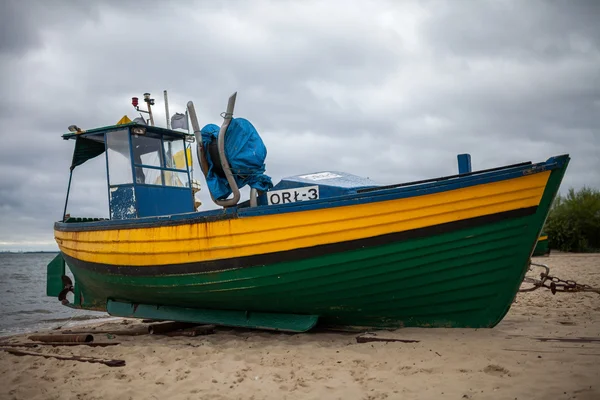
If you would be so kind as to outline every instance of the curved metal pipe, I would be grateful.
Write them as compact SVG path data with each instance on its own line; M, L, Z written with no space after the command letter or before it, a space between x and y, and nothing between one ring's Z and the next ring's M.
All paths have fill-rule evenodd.
M192 101L188 101L187 106L188 112L192 125L193 130L197 145L197 156L199 164L200 164L201 170L206 178L208 171L208 164L204 155L204 150L202 142L201 131L198 120L194 105ZM209 193L214 203L217 204L217 201L209 190Z
M226 132L232 118L237 92L236 92L229 98L227 110L224 116L224 120L219 133L217 144L222 167L228 182L233 192L233 198L224 200L219 200L215 199L209 189L211 198L215 204L225 207L236 205L241 197L239 189L231 172L230 166L225 154L225 150L224 145ZM202 138L197 116L194 105L192 101L188 101L187 105L188 111L197 145L197 156L203 173L206 178L208 171L208 164L205 157L205 151L202 144Z
M197 145L197 156L202 172L206 178L208 171L208 165L205 158L204 153L204 149L202 143L202 139L199 125L194 105L192 101L188 101L187 105L188 111Z
M224 207L236 205L240 198L240 191L231 172L230 166L226 156L224 147L226 131L231 121L233 114L237 92L235 92L228 100L227 110L224 116L224 120L219 132L218 141L218 149L222 167L228 182L233 192L233 198L224 200L215 200L215 203Z
M256 188L251 188L250 193L250 207L256 207L257 205L257 200L258 192Z

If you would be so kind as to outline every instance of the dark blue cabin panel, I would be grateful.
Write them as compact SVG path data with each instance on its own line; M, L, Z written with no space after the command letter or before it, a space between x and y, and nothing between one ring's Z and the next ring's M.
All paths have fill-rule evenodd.
M145 217L167 215L192 212L195 211L193 201L191 189L183 187L173 187L153 185L136 185L136 193L138 217Z

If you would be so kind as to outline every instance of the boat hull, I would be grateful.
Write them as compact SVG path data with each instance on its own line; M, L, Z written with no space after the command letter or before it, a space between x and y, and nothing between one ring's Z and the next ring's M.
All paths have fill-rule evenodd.
M549 255L550 253L549 243L548 240L548 236L542 233L537 242L536 246L532 255L535 256L542 256Z
M139 227L90 230L87 225L81 228L59 226L56 235L62 254L76 280L74 307L105 310L107 299L128 303L219 310L234 310L270 313L319 315L319 325L338 328L459 327L494 327L508 311L525 273L534 247L566 168L567 160L559 168L543 171L527 171L517 176L455 189L380 202L350 205L339 216L336 209L308 210L275 215L246 218L258 231L240 229L240 218L190 223L183 222L165 227ZM168 232L173 252L165 254ZM178 238L186 243L182 251ZM321 221L321 225L314 227L313 220Z

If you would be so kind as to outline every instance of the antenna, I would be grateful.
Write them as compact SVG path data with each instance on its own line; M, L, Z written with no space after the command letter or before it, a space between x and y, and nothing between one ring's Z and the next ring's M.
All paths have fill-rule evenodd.
M167 90L164 90L164 95L165 109L166 121L167 125L167 129L171 129L170 118L169 112L168 101Z
M154 125L153 115L152 113L151 106L154 105L154 99L150 98L150 93L144 93L144 101L147 103L148 111L142 110L139 107L138 102L138 98L136 97L132 97L132 104L136 111L145 113L149 114L150 122L153 127Z

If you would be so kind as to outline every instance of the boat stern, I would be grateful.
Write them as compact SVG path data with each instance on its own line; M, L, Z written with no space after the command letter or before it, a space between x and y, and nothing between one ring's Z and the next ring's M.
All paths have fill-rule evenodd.
M65 306L76 309L85 309L95 311L106 311L106 299L102 299L101 296L94 296L90 291L85 289L75 277L71 278L69 268L61 251L46 267L46 295L50 297L54 297Z

